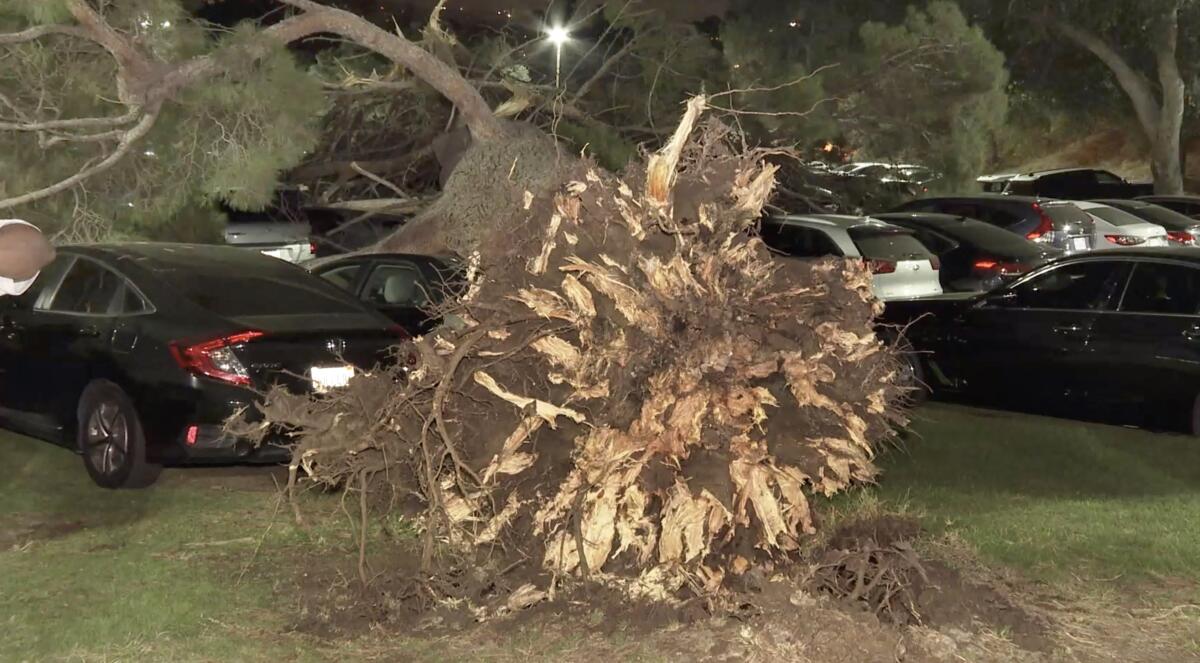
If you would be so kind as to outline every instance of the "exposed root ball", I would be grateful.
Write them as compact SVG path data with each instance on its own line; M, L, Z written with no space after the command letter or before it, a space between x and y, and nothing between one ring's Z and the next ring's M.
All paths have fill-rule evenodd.
M297 429L297 459L318 482L371 473L429 510L429 535L531 556L555 573L634 575L628 589L648 596L671 591L686 582L697 591L717 590L726 574L740 572L758 557L785 557L815 530L808 494L830 494L874 477L873 452L900 419L897 362L871 331L879 306L870 293L870 275L857 262L776 260L753 232L776 171L756 154L735 154L722 138L728 132L714 121L690 139L704 100L696 98L670 146L652 157L648 176L621 180L584 161L564 164L566 185L553 196L523 195L518 214L504 214L469 258L478 268L470 293L460 305L461 329L445 329L415 344L422 363L404 386L385 373L360 378L343 397L314 401L273 392L265 407L268 420Z

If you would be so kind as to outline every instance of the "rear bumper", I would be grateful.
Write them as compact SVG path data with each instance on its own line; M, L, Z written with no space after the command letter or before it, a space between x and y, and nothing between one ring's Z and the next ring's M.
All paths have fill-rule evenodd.
M256 445L246 440L227 433L221 425L195 425L185 428L180 439L175 442L184 449L184 458L178 462L190 464L221 463L275 464L288 462L291 457L290 449L283 445L284 439L279 435L272 435L262 445Z
M254 391L201 378L192 378L184 385L161 385L134 398L146 432L148 459L152 462L169 465L217 463L281 463L290 460L290 451L282 444L287 440L281 435L269 435L267 443L258 446L224 432L225 421L242 412L251 421L262 418L255 405L259 397Z

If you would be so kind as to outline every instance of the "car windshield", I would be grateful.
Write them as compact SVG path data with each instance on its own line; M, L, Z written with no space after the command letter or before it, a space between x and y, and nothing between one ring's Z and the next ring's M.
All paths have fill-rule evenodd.
M878 260L890 260L927 259L934 256L910 231L891 228L879 228L859 226L848 229L848 233L863 257Z
M1032 258L1041 256L1047 247L1037 245L1010 231L985 223L967 221L939 228L958 241L975 246L986 251L1014 258Z
M324 283L311 284L302 282L312 277L302 274L286 279L274 275L224 274L186 270L172 270L160 272L166 281L187 299L215 314L225 317L285 315L294 314L325 314L362 313L356 304L346 299L330 284L327 290Z
M1087 212L1107 222L1116 226L1121 226L1142 225L1147 222L1143 219L1122 210L1106 206L1086 209Z

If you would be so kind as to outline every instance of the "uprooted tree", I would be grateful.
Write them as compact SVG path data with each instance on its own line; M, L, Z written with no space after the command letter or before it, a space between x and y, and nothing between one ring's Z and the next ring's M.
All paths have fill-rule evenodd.
M668 144L619 177L560 149L550 137L527 124L498 119L478 91L446 64L398 34L387 32L348 12L305 0L283 0L299 12L224 52L204 54L172 65L137 49L84 0L65 2L76 23L35 26L0 42L63 35L96 43L113 55L125 113L101 124L119 135L116 149L92 169L131 150L177 94L224 71L222 62L268 56L279 41L330 32L390 58L452 101L473 139L450 175L440 198L386 243L389 248L455 253L468 264L468 290L446 313L459 322L411 343L414 364L361 374L346 391L315 398L275 390L267 395L261 414L230 424L250 436L281 425L295 436L293 476L358 490L363 503L407 509L423 524L427 565L445 544L535 560L549 573L635 578L630 587L656 597L687 584L697 592L715 591L726 576L795 552L817 526L809 500L874 478L874 450L902 420L898 362L872 331L880 306L871 293L870 276L859 263L775 261L753 231L774 182L775 169L760 152L742 147L724 124L703 116L708 98L694 97ZM94 122L29 121L18 129L85 143ZM50 195L72 185L68 180L0 201L0 209Z

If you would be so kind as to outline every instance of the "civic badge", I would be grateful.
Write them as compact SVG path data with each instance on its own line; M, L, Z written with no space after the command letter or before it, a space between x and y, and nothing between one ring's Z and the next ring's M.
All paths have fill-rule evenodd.
M339 356L343 354L346 348L346 341L341 338L331 338L326 341L326 348L331 353Z

